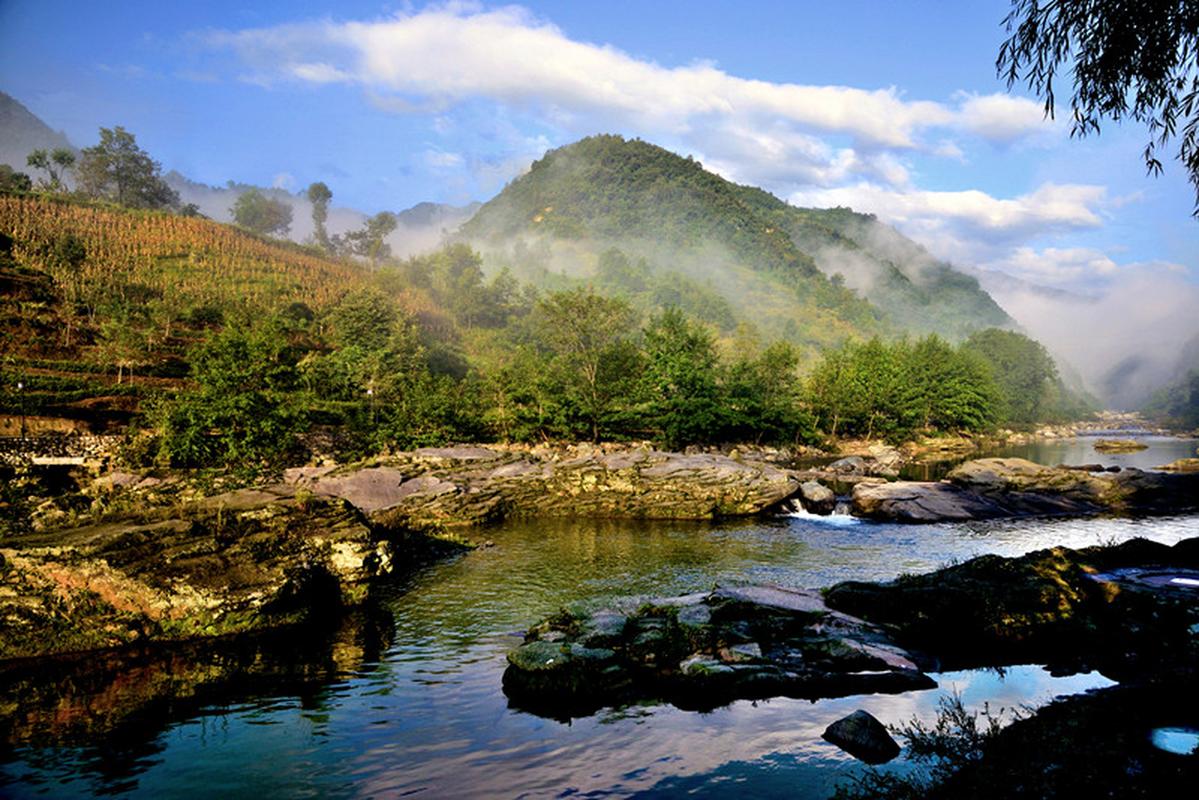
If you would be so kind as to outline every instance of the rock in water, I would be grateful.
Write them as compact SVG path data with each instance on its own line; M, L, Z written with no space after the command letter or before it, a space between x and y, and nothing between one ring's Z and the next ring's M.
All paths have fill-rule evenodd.
M822 738L839 747L865 763L873 765L884 763L893 759L899 754L900 748L881 723L867 711L860 709L830 725L823 733Z
M834 511L836 503L836 496L833 491L817 481L811 480L801 484L799 491L800 498L804 509L814 514L829 515Z
M1188 473L1195 472L1199 472L1199 458L1182 458L1161 466L1156 467L1157 470L1172 472L1184 472Z
M1094 445L1095 451L1109 453L1132 452L1147 449L1148 445L1133 439L1100 439Z

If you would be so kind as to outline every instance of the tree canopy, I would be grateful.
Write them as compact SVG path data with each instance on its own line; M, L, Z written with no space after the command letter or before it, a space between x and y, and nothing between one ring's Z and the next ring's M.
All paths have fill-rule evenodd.
M1119 122L1127 118L1147 126L1150 137L1143 154L1148 170L1156 174L1162 170L1159 154L1176 135L1180 137L1178 156L1196 189L1196 212L1199 216L1199 3L1192 0L1132 4L1121 0L1014 0L1004 24L1011 35L1002 45L997 60L997 69L1010 85L1023 81L1044 99L1047 114L1054 115L1056 100L1055 82L1063 71L1073 74L1072 114L1074 135L1081 136L1099 132L1101 119Z
M230 210L237 225L257 234L285 236L289 229L293 218L293 211L290 204L281 200L267 196L257 189L252 188L240 194Z
M333 196L332 192L324 182L314 182L307 187L306 195L312 206L312 217L314 225L314 238L317 244L323 249L328 250L330 246L326 225L328 213L328 205Z
M100 142L96 145L82 150L77 173L80 192L88 196L109 200L128 207L154 209L173 208L179 205L179 195L162 180L160 165L138 146L133 134L118 126L112 129L100 128Z
M29 153L26 166L46 172L46 176L41 182L42 187L52 191L59 191L66 187L65 180L67 172L74 166L76 159L75 155L69 148L56 148L51 151L43 149L36 149Z

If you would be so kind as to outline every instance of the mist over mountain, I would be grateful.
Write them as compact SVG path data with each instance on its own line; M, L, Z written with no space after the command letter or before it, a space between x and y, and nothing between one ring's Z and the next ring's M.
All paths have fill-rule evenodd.
M703 168L702 164L643 141L605 135L591 137L548 153L486 205L462 228L462 236L489 254L490 260L521 269L533 252L534 270L524 266L525 279L545 281L536 270L635 291L635 285L620 286L600 256L615 249L643 271L640 281L671 274L717 294L730 305L737 320L800 344L824 345L849 335L938 332L955 340L981 328L1014 325L1005 312L981 289L975 279L930 256L923 248L870 216L843 209L801 209L789 205L761 189L734 184Z
M27 172L26 159L31 150L40 149L69 148L74 149L64 133L54 130L14 98L4 92L0 92L0 164L8 164L18 171Z

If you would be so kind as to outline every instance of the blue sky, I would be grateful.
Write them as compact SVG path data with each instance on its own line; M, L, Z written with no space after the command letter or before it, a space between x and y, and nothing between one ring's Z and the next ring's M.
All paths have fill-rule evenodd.
M1034 282L1086 290L1149 275L1193 284L1199 271L1199 224L1189 218L1194 194L1173 161L1162 178L1146 178L1140 159L1144 131L1109 126L1098 139L1070 140L1067 125L1044 122L1038 103L1008 91L993 73L1007 2L938 2L530 2L519 5L346 2L126 2L100 3L0 0L0 86L80 146L95 142L97 126L125 125L165 167L213 185L231 180L297 189L319 179L333 187L335 203L373 212L429 200L458 203L490 197L545 150L600 131L637 136L694 156L731 179L760 185L800 205L847 205L880 215L946 259L1005 271Z

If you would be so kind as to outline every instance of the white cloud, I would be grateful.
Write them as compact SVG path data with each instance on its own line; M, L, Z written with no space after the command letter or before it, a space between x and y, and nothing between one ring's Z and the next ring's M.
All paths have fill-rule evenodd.
M301 80L317 83L342 83L351 81L352 77L349 73L325 63L301 63L290 65L291 75Z
M994 142L1007 143L1034 134L1052 130L1056 125L1045 118L1043 106L1026 98L1002 94L980 95L963 93L958 95L960 105L958 117L959 126L975 134Z
M464 163L463 156L457 153L449 152L436 149L429 149L424 152L424 159L426 164L431 167L437 169L451 169L461 167Z
M290 191L294 185L296 180L294 176L287 172L280 172L273 177L272 184L272 188Z
M1048 247L1040 250L1027 246L1020 246L1006 256L986 264L986 269L996 269L1019 278L1036 283L1059 285L1083 281L1089 284L1112 277L1121 267L1106 254L1096 249L1083 247L1063 248Z
M937 191L911 189L899 190L868 183L860 183L855 185L795 192L790 200L797 205L818 206L850 206L860 211L874 213L884 220L903 228L934 230L955 226L963 231L984 235L992 240L1023 237L1050 231L1099 227L1103 223L1100 214L1108 192L1103 186L1078 184L1044 184L1031 193L1012 198L997 198L979 190Z
M438 113L480 97L510 108L533 111L551 123L579 133L626 128L678 143L741 177L774 187L801 184L828 186L853 177L903 187L910 179L907 167L891 151L923 150L933 155L961 159L961 150L944 132L971 134L1004 144L1044 128L1035 102L1003 95L956 95L950 103L910 99L894 87L873 89L771 82L733 76L706 62L666 67L610 47L571 39L557 27L516 6L490 10L454 4L367 22L326 21L206 35L210 45L235 49L250 72L241 79L264 84L283 79L318 84L337 82L361 86L376 106L400 113ZM925 142L925 133L936 128L944 131L935 143ZM846 141L835 146L820 139L829 135Z

